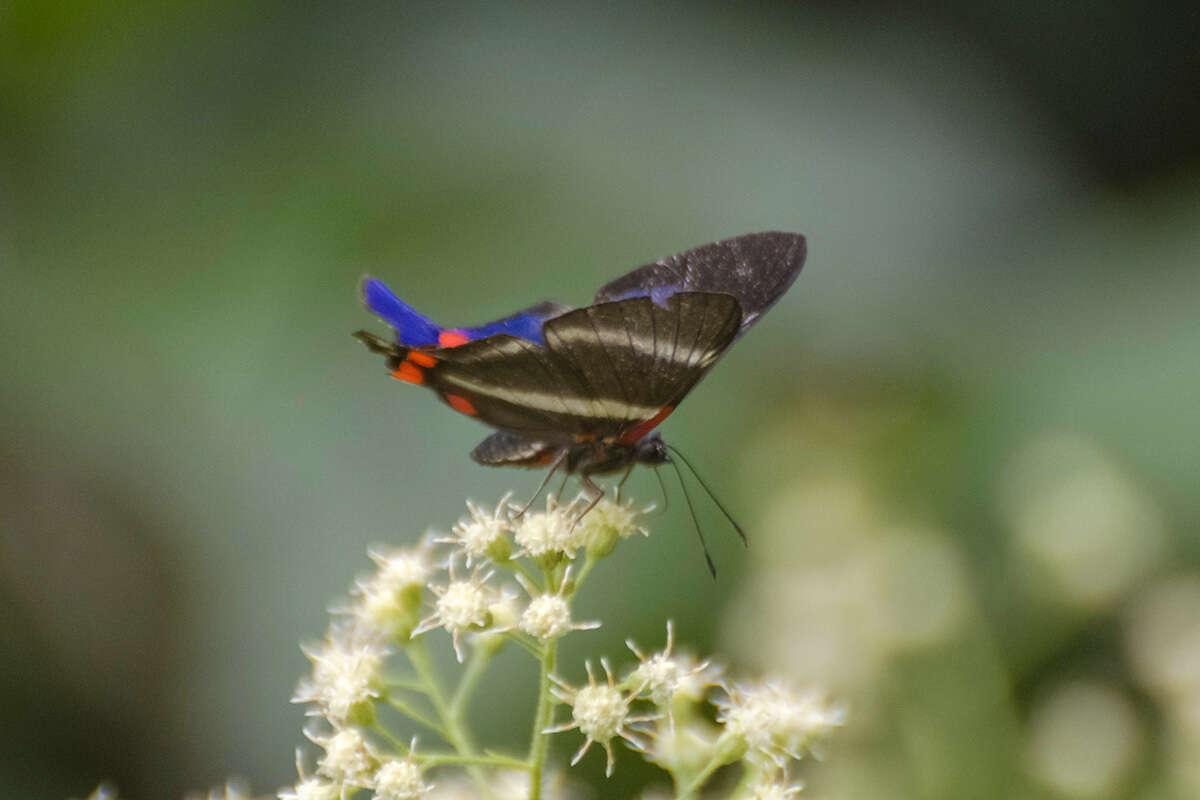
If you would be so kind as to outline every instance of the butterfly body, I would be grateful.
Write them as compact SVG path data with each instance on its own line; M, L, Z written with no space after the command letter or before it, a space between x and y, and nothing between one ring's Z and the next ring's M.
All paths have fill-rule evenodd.
M655 430L726 350L781 297L799 273L807 251L804 236L787 233L750 234L699 247L639 268L601 287L592 305L575 309L556 303L542 303L478 328L443 328L403 303L378 280L365 278L361 288L366 307L391 325L396 335L392 342L362 330L354 334L371 350L387 357L389 370L396 379L429 388L454 409L498 429L470 454L478 463L497 466L546 467L575 474L596 500L599 490L588 476L623 471L638 463L654 465L669 461L665 444Z

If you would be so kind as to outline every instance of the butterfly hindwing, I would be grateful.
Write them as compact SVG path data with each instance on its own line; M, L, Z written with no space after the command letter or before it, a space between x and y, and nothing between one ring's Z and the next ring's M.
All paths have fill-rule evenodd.
M548 466L561 451L561 445L557 445L527 434L520 434L509 431L499 431L486 438L471 451L471 458L478 463L490 466L504 466L535 467Z
M397 344L406 347L449 347L501 333L523 338L536 344L542 344L542 326L545 321L568 311L570 307L557 302L545 301L484 325L472 328L447 328L440 326L402 301L380 280L367 276L360 281L360 292L365 306L391 326L395 332Z

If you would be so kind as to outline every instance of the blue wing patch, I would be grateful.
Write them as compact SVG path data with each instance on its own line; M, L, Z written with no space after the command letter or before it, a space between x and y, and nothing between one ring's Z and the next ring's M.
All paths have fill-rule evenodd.
M554 302L544 302L509 316L476 328L455 329L455 332L464 335L469 341L497 334L506 334L527 340L540 346L544 344L542 326L546 321L570 310L570 307Z
M636 297L649 297L654 304L660 306L665 306L668 299L672 296L684 290L684 286L677 284L634 288L617 293L608 295L603 298L603 302L615 302Z
M543 345L542 326L544 322L571 309L567 306L553 302L544 302L501 319L476 328L443 328L419 313L402 301L380 280L368 277L363 279L361 286L363 300L368 309L392 326L396 333L396 342L402 346L411 348L428 347L448 347L498 334L505 334L524 339L538 345Z
M394 295L382 281L368 277L361 281L361 292L364 303L369 310L381 318L395 329L397 343L406 347L426 347L438 345L438 337L441 329L431 320L417 312Z

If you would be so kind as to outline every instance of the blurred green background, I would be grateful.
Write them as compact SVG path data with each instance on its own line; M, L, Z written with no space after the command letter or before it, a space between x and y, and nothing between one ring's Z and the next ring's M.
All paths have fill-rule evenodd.
M621 653L626 635L655 647L670 616L681 639L746 671L768 670L824 687L848 706L848 726L806 773L806 796L834 798L1188 798L1200 796L1200 269L1200 20L1193 4L1088 3L528 4L16 2L0 5L0 787L9 797L79 797L107 777L129 798L174 797L242 775L259 792L291 782L303 711L287 701L307 665L296 644L323 631L326 608L367 564L367 543L414 541L429 525L445 530L464 512L463 501L533 491L536 475L476 467L465 455L486 430L388 378L348 333L373 323L354 295L359 274L373 272L420 309L448 324L478 324L545 297L582 305L601 283L637 265L718 238L771 228L808 235L810 260L794 289L663 427L741 518L753 545L744 552L707 505L702 517L722 574L710 583L677 491L649 541L626 544L592 581L581 611L606 623L565 650L564 673L577 679L583 656ZM515 656L500 671L476 722L497 743L525 730L534 679ZM581 771L603 797L630 797L652 777L624 756L607 784L595 757ZM635 496L652 502L659 491L648 471L635 480Z

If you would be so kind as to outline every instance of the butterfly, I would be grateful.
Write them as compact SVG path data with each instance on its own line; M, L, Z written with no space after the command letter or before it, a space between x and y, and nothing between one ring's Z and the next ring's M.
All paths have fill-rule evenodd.
M367 276L360 282L364 305L395 330L391 340L361 330L353 334L372 351L384 355L392 378L432 389L450 408L497 428L471 452L474 461L489 466L551 467L538 493L557 469L577 475L591 502L584 514L604 495L591 476L631 470L635 464L659 465L670 461L666 443L654 429L667 418L727 349L779 300L799 274L806 256L806 238L794 233L768 232L743 235L698 247L638 268L600 288L592 304L578 309L546 301L476 328L448 328L437 325L400 300L380 280Z

